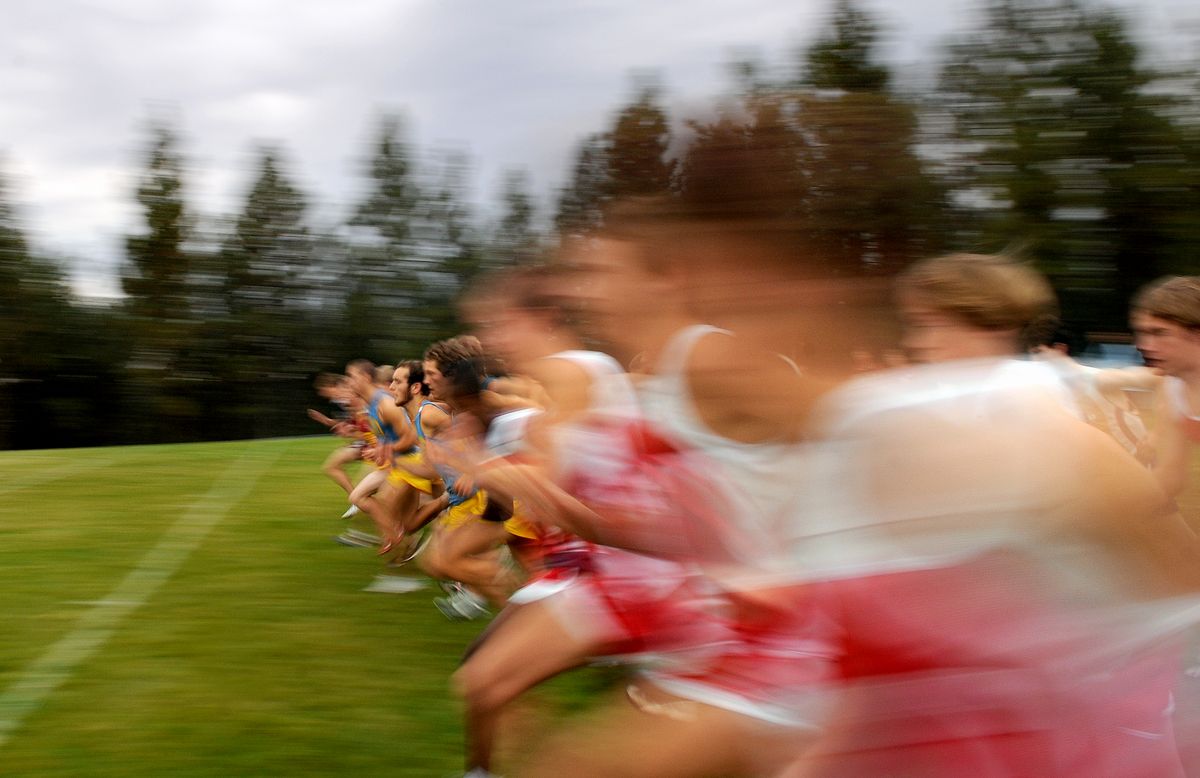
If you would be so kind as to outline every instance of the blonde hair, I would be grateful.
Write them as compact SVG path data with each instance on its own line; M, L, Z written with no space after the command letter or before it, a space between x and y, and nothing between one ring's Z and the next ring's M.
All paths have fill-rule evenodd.
M897 286L901 294L908 295L940 312L951 315L977 328L996 331L1016 330L1020 332L1041 317L1056 312L1056 295L1045 277L1027 265L1005 256L958 253L917 262L900 275Z
M1190 328L1200 328L1200 276L1173 276L1160 279L1142 288L1134 297L1131 304L1132 309Z

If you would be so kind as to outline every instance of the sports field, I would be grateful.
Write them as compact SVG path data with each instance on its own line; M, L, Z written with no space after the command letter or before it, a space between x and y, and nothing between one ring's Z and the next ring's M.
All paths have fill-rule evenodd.
M447 683L462 649L483 625L450 623L431 605L432 590L397 595L362 592L382 568L372 550L341 547L330 540L342 527L343 495L317 468L335 441L311 439L1 453L0 470L0 775L208 776L321 775L450 776L460 772L461 726ZM537 691L511 728L534 733L540 718L556 718L584 704L612 675L587 669Z

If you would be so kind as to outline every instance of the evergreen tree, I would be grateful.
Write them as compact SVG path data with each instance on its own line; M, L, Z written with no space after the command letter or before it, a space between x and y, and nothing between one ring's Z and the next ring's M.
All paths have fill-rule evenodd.
M257 176L219 256L226 312L221 328L226 336L225 351L211 355L219 365L218 375L228 389L229 401L215 411L236 437L275 435L293 427L310 392L307 377L325 362L325 355L313 352L310 341L315 307L309 282L314 264L313 241L306 223L306 199L282 170L281 156L277 150L262 149Z
M105 339L114 329L111 316L84 317L72 302L64 273L58 263L36 256L28 245L19 215L10 199L6 180L0 175L0 448L50 447L94 442L96 427L106 417L106 411L96 407L98 398L106 398L116 381L113 375L95 372L98 356L101 364L121 365L129 352L116 347L111 353L95 354L92 342ZM95 377L107 378L105 385L97 385Z
M560 192L555 225L560 233L581 232L600 224L604 204L618 197L659 195L671 192L676 171L675 161L667 157L670 140L670 120L662 105L659 87L652 83L644 83L638 89L634 100L616 112L608 131L590 135L582 141L577 149L569 182Z
M718 190L722 182L695 182L693 156L723 153L722 149L745 147L757 151L752 157L760 170L728 170L730 188L739 177L748 201L742 205L747 218L761 218L802 231L806 237L794 249L811 265L824 264L823 273L834 275L889 274L938 249L943 215L943 197L918 153L918 121L914 105L887 91L889 72L875 63L875 21L848 2L838 2L828 31L804 56L803 78L770 81L762 67L752 63L736 64L733 70L739 91L722 120L690 125L694 139L680 166L679 185L685 194L696 186Z
M882 93L888 90L890 79L889 69L875 61L878 26L868 14L856 6L852 0L836 0L829 29L805 53L806 69L801 81L816 88L852 92Z
M670 137L669 119L660 102L660 95L657 86L643 86L635 100L619 112L608 135L607 176L609 197L639 196L665 194L671 190L674 162L666 158Z
M305 219L306 203L303 195L282 171L279 151L263 148L258 165L258 176L248 194L233 231L222 251L225 273L224 297L234 318L285 317L302 298L302 279L311 260L311 242Z
M495 267L517 264L532 259L537 249L540 239L534 225L535 212L527 173L520 170L510 170L505 173L500 195L501 207L500 216L491 233L487 248L490 264Z
M1190 219L1183 212L1194 207L1195 187L1187 172L1184 136L1167 117L1172 101L1146 88L1158 77L1138 64L1138 52L1120 16L1092 10L1072 0L996 0L987 7L980 27L952 46L941 77L941 101L952 122L959 151L948 166L959 200L968 204L977 226L964 236L974 245L994 249L1015 243L1025 244L1062 290L1065 315L1088 327L1123 327L1128 297L1137 286L1177 264L1186 250L1178 225Z
M569 181L560 191L555 226L560 233L584 232L598 225L601 219L601 210L610 190L609 151L607 139L603 133L593 133L585 138L577 147Z
M145 166L136 193L145 228L125 239L126 262L123 268L122 285L131 315L150 324L160 325L168 320L186 319L188 302L186 293L189 271L189 258L185 248L189 227L183 194L183 164L177 149L175 132L165 124L157 124L151 128L151 141L145 156Z
M478 233L473 215L466 201L470 162L464 153L451 151L440 155L432 172L424 201L424 248L431 261L425 274L425 292L420 307L408 312L410 323L405 331L409 342L409 354L418 355L432 342L459 333L461 329L457 306L462 293L492 260L487 247Z
M127 430L135 439L159 441L195 427L175 385L178 355L195 328L190 304L191 258L185 246L191 229L184 199L183 162L178 151L176 133L164 122L153 123L136 196L143 220L142 228L126 238L121 281L125 296L124 319L120 322L132 349L121 380L125 407L131 410Z

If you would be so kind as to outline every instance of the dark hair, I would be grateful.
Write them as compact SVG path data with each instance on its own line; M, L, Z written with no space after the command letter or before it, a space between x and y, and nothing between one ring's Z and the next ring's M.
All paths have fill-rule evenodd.
M483 358L483 350L479 340L473 336L464 335L439 341L430 346L424 354L424 360L434 362L442 373L446 376L451 365L460 360Z
M423 364L422 360L409 360L400 363L397 367L403 367L407 369L408 373L408 385L410 389L414 385L420 385L420 396L429 396L431 389L425 381L425 376Z
M448 383L450 397L456 399L476 397L483 391L483 364L482 360L474 358L455 360L442 371Z
M1084 352L1088 345L1088 340L1086 335L1067 326L1056 316L1047 314L1037 318L1026 327L1023 333L1023 348L1027 351L1039 346L1054 346L1059 343L1067 347L1067 356L1074 357Z

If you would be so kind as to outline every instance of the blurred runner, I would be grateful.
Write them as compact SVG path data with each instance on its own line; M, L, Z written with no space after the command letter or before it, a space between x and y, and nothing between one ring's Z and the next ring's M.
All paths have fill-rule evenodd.
M322 465L322 471L345 491L348 498L355 485L345 467L362 461L362 449L366 445L355 417L363 407L362 402L348 386L345 377L329 373L321 373L314 385L320 396L337 407L337 412L333 418L313 409L308 410L309 417L326 427L331 433L347 439L348 443L331 453ZM350 518L360 510L351 504L341 518Z

